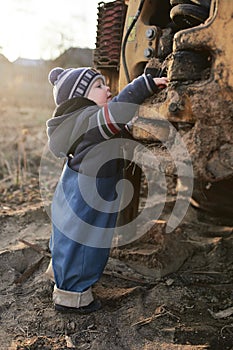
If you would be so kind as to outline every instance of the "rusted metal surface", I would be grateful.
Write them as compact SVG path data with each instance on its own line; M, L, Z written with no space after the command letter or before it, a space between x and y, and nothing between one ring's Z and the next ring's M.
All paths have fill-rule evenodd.
M162 232L160 241L153 242L149 248L150 237L145 236L146 253L142 250L141 241L127 248L123 248L115 252L116 256L128 262L132 260L141 271L146 266L149 270L144 274L156 274L155 270L163 275L176 270L178 266L168 266L169 256L174 256L173 262L182 250L188 253L181 255L180 263L191 254L193 243L186 251L182 245L188 232L190 243L197 232L202 236L207 227L233 226L233 67L232 63L233 51L233 28L232 24L233 12L233 2L228 0L145 0L141 13L129 36L125 50L126 61L129 75L131 80L146 71L156 76L168 75L169 86L143 103L139 108L138 117L133 127L133 137L148 147L159 161L167 181L167 196L164 210L160 219L167 223L175 204L177 195L186 185L187 178L178 179L174 161L165 146L173 142L171 130L176 131L182 139L192 162L194 179L194 186L190 206L184 220L178 228L173 231L174 245L171 245L170 236ZM137 11L141 0L126 0L127 10L123 38L126 34L131 22ZM121 56L119 75L119 84L116 90L120 90L128 83ZM157 222L151 233L152 237L160 237L160 226ZM132 175L131 180L137 189L144 181L135 180ZM153 169L152 159L148 159L144 155L144 162ZM141 157L135 149L134 159ZM114 77L115 85L119 74ZM164 263L162 270L157 266ZM154 208L161 203L154 203ZM155 245L160 250L155 252Z
M97 27L96 48L94 54L94 63L97 68L119 68L122 36L123 29L125 17L126 8L124 2L121 0L117 0L109 3L100 2L98 8L98 23Z
M133 128L133 134L136 139L146 142L160 141L164 144L167 133L167 126L162 127L160 120L164 119L169 121L182 136L188 151L191 157L194 170L195 182L193 196L199 207L211 212L214 217L219 213L218 219L229 224L229 218L233 216L232 194L233 172L233 70L232 62L233 52L232 38L233 34L232 20L233 12L233 3L227 0L187 1L187 3L198 6L203 4L210 14L198 23L189 23L185 29L172 22L173 7L182 2L174 0L161 2L145 0L141 16L127 45L126 57L131 78L135 77L147 69L154 70L155 75L167 74L170 82L168 88L144 103L139 110L139 117ZM129 1L126 23L138 7L139 1ZM153 57L148 59L144 54L144 49L149 45L153 50ZM123 67L121 65L120 76L120 88L126 84ZM156 28L156 34L151 41L146 34L149 28Z

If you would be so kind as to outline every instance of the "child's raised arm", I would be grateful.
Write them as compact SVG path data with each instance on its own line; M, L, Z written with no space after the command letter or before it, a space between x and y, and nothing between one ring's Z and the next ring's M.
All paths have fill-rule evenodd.
M107 139L113 136L119 132L133 118L140 104L141 104L148 98L162 89L166 87L168 83L168 79L165 77L158 78L154 78L150 75L143 74L134 80L130 83L115 97L107 104L99 110L97 118L98 120L98 126L99 130L104 138Z

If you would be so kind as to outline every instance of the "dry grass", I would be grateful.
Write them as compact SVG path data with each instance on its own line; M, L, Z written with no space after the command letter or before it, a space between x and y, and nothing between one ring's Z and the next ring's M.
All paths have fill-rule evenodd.
M20 205L28 205L31 200L33 202L41 200L40 196L38 176L41 157L47 141L45 122L51 116L51 109L25 108L16 107L4 107L0 114L1 125L5 126L0 133L0 186L1 210L5 211L11 209L16 208Z

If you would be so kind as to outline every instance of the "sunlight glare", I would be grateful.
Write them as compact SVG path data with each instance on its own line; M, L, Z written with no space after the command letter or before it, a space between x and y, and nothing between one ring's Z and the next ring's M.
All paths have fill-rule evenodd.
M25 57L33 59L54 59L62 52L62 48L66 49L72 46L77 47L85 47L94 48L97 22L97 8L99 0L85 0L82 4L76 0L24 0L19 2L16 0L8 0L4 5L4 9L0 13L0 48L2 53L12 62L19 57Z

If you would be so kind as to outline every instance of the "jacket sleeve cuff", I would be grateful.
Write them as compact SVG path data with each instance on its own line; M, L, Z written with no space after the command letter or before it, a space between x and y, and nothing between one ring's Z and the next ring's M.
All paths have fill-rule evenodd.
M151 74L145 74L144 76L145 82L149 92L150 92L152 96L153 94L158 92L159 90L158 86L155 83Z

